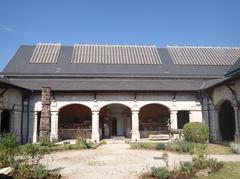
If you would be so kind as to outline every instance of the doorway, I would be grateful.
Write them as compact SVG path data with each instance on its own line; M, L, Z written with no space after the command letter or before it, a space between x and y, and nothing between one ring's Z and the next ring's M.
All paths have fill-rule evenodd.
M1 114L1 130L0 132L5 133L9 133L10 131L10 111L8 110L3 110Z

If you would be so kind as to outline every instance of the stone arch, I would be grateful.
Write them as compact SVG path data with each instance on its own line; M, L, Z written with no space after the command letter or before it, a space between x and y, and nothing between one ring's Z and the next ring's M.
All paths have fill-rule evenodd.
M139 114L140 134L141 138L147 138L150 136L148 135L156 134L167 133L168 129L170 115L170 111L168 107L164 105L157 103L151 103L146 105L145 105L140 108Z
M91 134L91 133L92 113L91 108L85 105L76 103L72 103L72 104L65 105L60 108L58 112L58 127L59 139L63 140L68 139L76 139L77 137L90 138Z
M75 102L56 102L55 107L54 107L52 103L51 109L52 108L58 110L58 111L63 108L70 105L77 104L75 105L80 105L90 108L88 109L92 109L93 105L91 104L94 102L89 103L85 102L77 102L73 101Z
M219 107L218 120L219 118L219 129L221 134L222 140L226 141L230 141L234 140L235 130L235 120L234 109L233 109L231 101L228 100L224 100Z
M142 103L144 102L139 102L139 106L138 104L139 109L140 109L145 106L152 104L160 105L166 107L170 112L171 106L171 105L167 103L161 102L157 102L153 101L155 102L146 102Z
M98 102L98 106L100 111L103 107L114 104L120 104L127 107L131 109L132 108L132 104L131 104L128 102L114 101L110 101L106 102Z
M100 138L104 139L109 138L115 137L116 136L120 136L129 138L131 134L131 108L128 106L121 103L113 103L109 104L102 106L99 112L99 124Z

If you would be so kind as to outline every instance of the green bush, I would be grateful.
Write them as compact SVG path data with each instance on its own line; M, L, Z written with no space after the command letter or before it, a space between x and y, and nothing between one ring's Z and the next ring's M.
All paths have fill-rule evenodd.
M52 141L48 138L41 138L39 141L39 145L41 146L45 146L50 147L54 146L54 141Z
M164 150L166 147L167 146L163 143L157 143L156 145L156 149L159 150Z
M193 171L193 166L192 162L186 161L188 162L180 162L180 171L185 174L187 174L191 173L192 169Z
M166 167L152 167L151 170L152 175L158 179L167 179L170 175L170 173Z
M192 153L192 152L194 149L194 144L185 140L177 140L175 141L174 141L168 144L166 148L168 149L166 150L174 151L182 153L186 153L188 152Z
M39 164L39 165L34 166L33 170L34 174L34 178L40 179L45 178L48 176L48 171L44 165Z
M37 144L26 144L22 146L21 149L21 153L25 159L29 162L33 163L34 164L38 164L38 163L41 158L41 154L42 154L40 146Z
M203 123L199 122L190 122L192 123L187 123L183 128L183 135L185 140L191 142L200 143L198 142L202 143L208 140L209 136L209 129L207 125Z
M0 166L3 167L14 164L14 157L17 155L18 151L19 145L17 141L16 136L13 134L2 134L0 137Z

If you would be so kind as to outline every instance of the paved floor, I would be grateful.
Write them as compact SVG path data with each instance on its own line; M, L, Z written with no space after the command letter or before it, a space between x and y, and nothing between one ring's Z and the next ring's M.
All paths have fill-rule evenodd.
M130 149L128 144L106 144L108 145L103 145L98 148L94 150L79 150L58 152L51 154L45 156L42 162L47 165L49 169L58 169L63 177L63 178L80 179L106 179L110 178L119 179L126 179L124 178L133 179L137 178L141 173L149 171L152 166L164 166L165 162L161 159L162 152L154 150L134 150ZM189 161L192 159L192 155L185 155L179 154L169 153L169 164L170 168L178 167L179 161ZM220 160L227 161L240 161L240 155L220 155L216 156L212 156Z

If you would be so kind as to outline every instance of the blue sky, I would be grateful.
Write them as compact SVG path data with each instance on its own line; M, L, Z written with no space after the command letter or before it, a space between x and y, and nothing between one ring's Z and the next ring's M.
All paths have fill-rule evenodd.
M60 43L64 45L73 45L74 43L115 44L144 44L155 45L162 47L169 45L188 45L211 46L240 46L240 0L131 0L33 0L0 0L0 70L2 70L21 44L35 44L39 42Z

